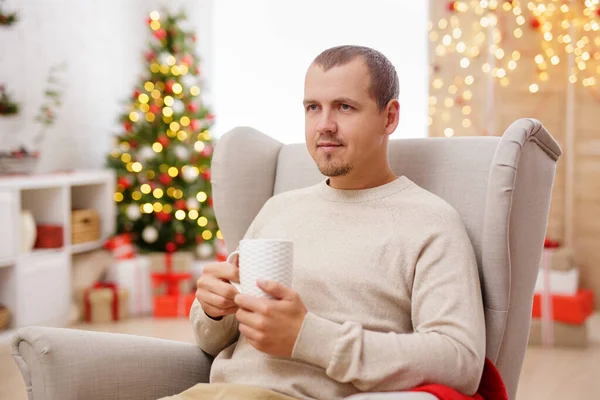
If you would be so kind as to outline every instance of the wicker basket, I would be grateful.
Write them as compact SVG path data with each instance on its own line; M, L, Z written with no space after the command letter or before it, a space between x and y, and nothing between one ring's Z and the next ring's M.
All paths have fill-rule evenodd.
M71 219L72 227L72 237L71 244L77 244L96 241L100 240L100 219L97 211L93 209L81 209L79 210L73 210Z
M0 305L0 331L5 330L8 326L10 324L11 316L9 311L7 308Z

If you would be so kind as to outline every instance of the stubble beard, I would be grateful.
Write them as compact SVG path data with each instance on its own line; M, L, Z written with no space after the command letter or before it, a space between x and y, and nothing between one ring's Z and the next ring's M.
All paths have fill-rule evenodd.
M345 164L339 161L332 159L332 155L328 154L327 153L325 162L318 163L318 168L321 173L325 176L330 177L337 177L347 175L353 168L351 164Z

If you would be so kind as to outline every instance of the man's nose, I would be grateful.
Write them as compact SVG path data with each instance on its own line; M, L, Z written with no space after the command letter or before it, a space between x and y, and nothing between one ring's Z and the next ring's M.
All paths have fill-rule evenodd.
M332 134L337 132L337 125L335 121L330 112L322 112L318 123L316 128L319 133L326 134Z

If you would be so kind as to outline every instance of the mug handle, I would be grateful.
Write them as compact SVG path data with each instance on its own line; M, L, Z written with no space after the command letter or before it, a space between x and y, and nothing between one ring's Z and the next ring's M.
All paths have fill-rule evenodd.
M228 257L226 261L228 263L232 263L235 255L239 256L239 250L235 250L237 251L233 251ZM229 281L230 284L235 287L238 292L240 293L242 292L240 284L238 283L233 282Z

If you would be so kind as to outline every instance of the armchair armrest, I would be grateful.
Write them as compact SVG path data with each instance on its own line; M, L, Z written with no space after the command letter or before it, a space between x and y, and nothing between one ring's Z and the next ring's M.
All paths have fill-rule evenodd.
M203 352L194 344L131 335L93 332L72 329L41 327L27 327L19 330L12 340L12 355L21 371L25 382L29 399L41 400L112 399L154 399L178 393L200 382L208 382L212 358Z

